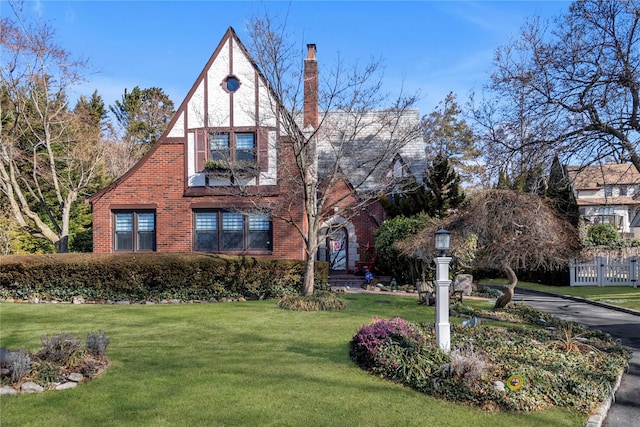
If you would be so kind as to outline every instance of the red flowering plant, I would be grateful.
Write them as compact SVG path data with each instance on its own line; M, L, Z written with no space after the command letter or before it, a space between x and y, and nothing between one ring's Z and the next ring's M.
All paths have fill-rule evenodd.
M352 339L350 345L350 357L362 368L382 373L394 370L396 363L390 358L387 350L391 347L397 347L416 350L424 346L425 338L415 327L402 318L397 317L391 320L374 318L374 322L368 325L363 325L358 332Z

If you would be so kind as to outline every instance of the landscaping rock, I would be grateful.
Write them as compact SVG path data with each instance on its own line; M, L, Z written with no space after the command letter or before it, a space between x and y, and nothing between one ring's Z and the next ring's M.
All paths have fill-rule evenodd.
M68 380L76 383L81 382L84 378L82 374L81 373L73 372L75 373L70 373L67 377Z
M78 385L78 383L73 381L69 381L58 385L55 387L55 390L64 390L74 388Z
M131 303L127 300L121 300L114 303L117 305L128 305Z
M451 288L451 292L456 291L462 291L462 295L466 296L470 296L472 294L473 286L473 275L469 274L458 274L455 279Z
M0 395L10 395L17 394L17 390L10 386L2 386L4 387L0 387Z
M83 304L85 303L85 299L81 296L75 296L77 297L73 297L72 302L74 304Z
M499 381L494 381L493 385L495 390L497 391L504 392L505 390L505 384L501 381L497 380Z
M29 381L24 383L21 386L21 391L24 393L41 393L44 391L44 387L41 386L33 382Z

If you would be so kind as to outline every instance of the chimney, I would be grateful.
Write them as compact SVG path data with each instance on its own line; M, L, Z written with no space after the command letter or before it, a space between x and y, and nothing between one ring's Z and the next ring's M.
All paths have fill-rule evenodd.
M308 55L304 62L304 117L303 128L310 126L315 130L318 126L318 66L316 58L316 44L307 44L308 51Z

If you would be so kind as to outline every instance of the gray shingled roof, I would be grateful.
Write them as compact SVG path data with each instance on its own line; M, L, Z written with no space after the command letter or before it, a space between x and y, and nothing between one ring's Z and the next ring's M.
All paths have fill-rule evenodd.
M388 176L393 163L392 159L398 155L416 178L421 179L426 167L426 152L420 129L420 116L417 110L404 111L399 117L397 112L390 113L384 109L357 113L337 111L321 114L322 121L318 135L318 168L320 177L328 175L338 158L340 171L348 178L351 185L359 192L380 190L388 181Z

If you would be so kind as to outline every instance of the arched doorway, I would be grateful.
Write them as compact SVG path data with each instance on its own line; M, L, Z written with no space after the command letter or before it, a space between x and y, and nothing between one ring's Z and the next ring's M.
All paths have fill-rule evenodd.
M347 231L343 226L334 230L326 236L326 255L325 259L329 262L329 268L333 271L346 271L348 267L348 235Z

